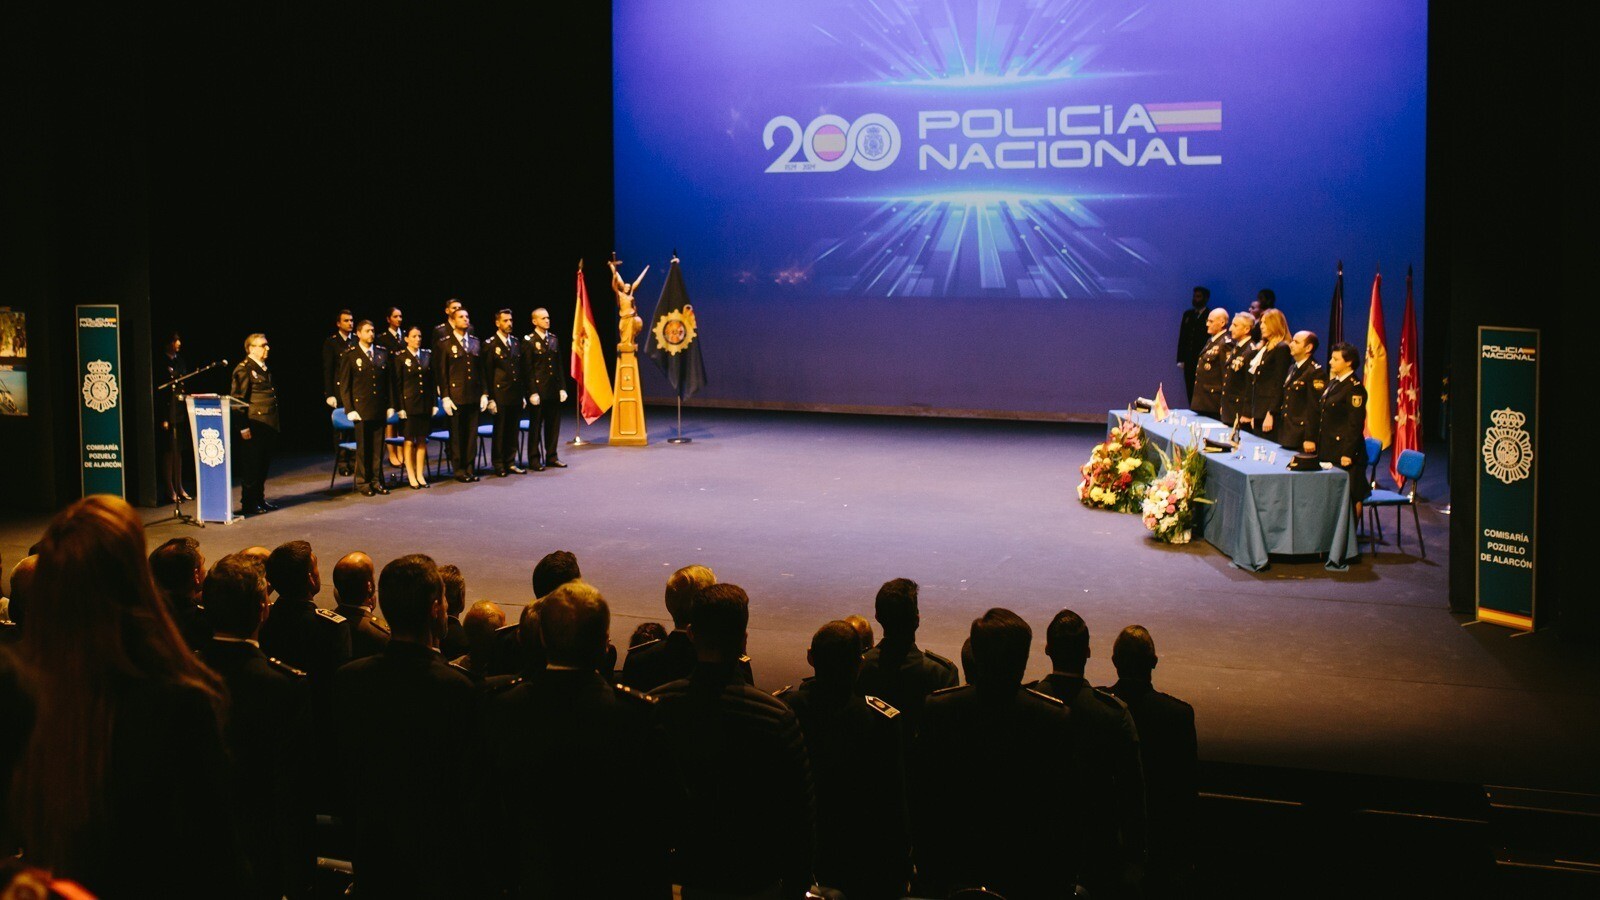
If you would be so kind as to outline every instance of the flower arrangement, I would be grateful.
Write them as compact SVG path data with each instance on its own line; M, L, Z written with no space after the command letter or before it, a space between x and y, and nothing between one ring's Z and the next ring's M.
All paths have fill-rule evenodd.
M1145 439L1142 427L1136 422L1126 421L1111 429L1106 440L1092 448L1090 460L1079 468L1083 478L1078 487L1079 500L1086 506L1124 512L1138 511L1147 486L1155 474L1154 464L1144 456Z
M1196 444L1183 448L1174 445L1170 455L1156 447L1165 471L1150 483L1144 494L1141 510L1144 523L1155 539L1163 542L1181 544L1191 541L1195 514L1194 504L1214 502L1201 497L1205 465L1200 445Z

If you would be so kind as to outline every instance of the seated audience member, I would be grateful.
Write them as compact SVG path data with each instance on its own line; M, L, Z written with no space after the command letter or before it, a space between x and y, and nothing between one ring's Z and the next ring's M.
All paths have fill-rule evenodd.
M1033 635L1028 625L1012 611L995 608L973 622L970 639L973 662L967 673L971 685L941 689L928 697L913 753L911 800L919 896L947 896L960 889L985 885L1011 899L1071 897L1080 860L1077 823L1081 813L1070 712L1061 701L1021 686Z
M278 596L260 633L261 648L266 654L308 673L316 690L332 678L334 671L352 658L350 633L343 616L317 606L314 599L321 589L320 570L310 544L304 541L290 541L273 550L265 564L265 574L270 587Z
M861 661L859 632L845 620L825 624L813 638L806 656L816 675L776 695L794 710L803 733L815 785L817 831L816 876L820 885L841 890L848 898L899 898L905 895L910 875L910 854L899 711L878 697L863 696L856 690Z
M865 652L859 687L862 692L880 697L901 711L907 718L908 725L914 730L927 695L938 689L956 686L959 682L959 673L954 663L938 654L918 649L915 640L920 621L917 583L907 578L896 578L882 585L875 599L875 615L883 630L881 639L877 646Z
M101 897L238 897L245 891L244 864L228 807L228 762L220 728L227 701L223 682L188 649L154 585L146 553L145 533L138 514L121 499L97 494L74 503L54 518L42 539L20 651L34 697L34 723L13 775L9 832L33 865L77 882Z
M563 584L582 579L577 557L571 551L559 550L545 555L536 565L532 574L532 587L535 599L541 598Z
M26 556L19 560L10 573L10 587L11 593L8 611L10 618L10 626L0 629L0 646L17 646L21 641L33 579L40 558L35 554Z
M375 573L372 559L366 553L352 552L339 560L334 569L333 578L336 597L336 612L345 619L344 624L350 635L352 658L361 658L379 653L389 640L390 630L375 613L376 599Z
M230 555L213 566L204 583L204 605L214 634L199 656L226 684L231 701L224 736L233 764L230 803L239 824L241 843L249 864L254 897L271 898L308 896L315 860L308 841L313 823L312 806L303 794L304 774L298 761L308 758L310 751L306 673L262 654L256 639L270 607L262 564L244 555Z
M862 654L874 646L875 641L872 626L866 618L860 615L852 614L842 620L851 626L858 634Z
M491 800L496 832L520 849L509 861L514 896L534 898L668 898L666 830L660 820L683 803L665 804L659 798L640 806L633 786L641 782L663 787L671 782L659 738L651 723L652 698L626 687L612 687L599 672L608 646L609 609L599 591L580 580L558 586L540 600L536 620L549 663L541 677L521 683L487 701L485 729L490 759L517 760L522 775L520 791L496 790Z
M196 651L206 645L211 635L201 600L201 590L206 574L205 562L197 541L190 537L169 539L151 553L149 559L153 577L159 592L189 648Z
M490 601L478 601L472 605L463 618L463 625L469 649L468 653L452 660L451 665L461 670L477 683L481 683L489 676L490 662L493 657L496 632L505 625L505 615L498 605Z
M1152 637L1142 625L1131 625L1124 629L1114 642L1112 655L1119 679L1109 690L1127 705L1138 730L1145 783L1149 844L1145 896L1183 896L1194 861L1190 850L1197 800L1197 738L1193 706L1153 688L1152 674L1158 660Z
M257 559L264 567L272 552L267 548L262 546L253 546L240 551L239 555L249 558Z
M436 649L445 629L446 607L435 563L425 555L408 555L387 563L379 576L379 606L391 628L391 639L380 654L347 663L335 674L333 686L337 758L364 761L362 776L344 782L346 819L353 832L352 856L356 890L362 897L444 897L477 895L474 870L461 862L469 856L471 802L458 791L446 789L443 783L460 762L462 749L477 743L477 692L470 679L448 665Z
M441 653L446 659L453 660L469 652L465 631L461 620L466 608L466 586L464 577L459 568L453 565L439 566L439 573L443 582L447 605L447 633L441 644Z
M673 630L658 642L633 646L624 662L621 681L639 690L651 691L663 684L686 677L695 668L696 654L688 632L688 624L695 599L699 592L716 583L715 573L705 566L691 565L675 571L666 582L665 605L673 623ZM747 684L754 684L749 658L740 656L739 667Z
M672 807L678 816L675 879L684 888L683 897L740 895L801 897L812 882L814 815L811 778L805 745L796 716L785 704L746 683L739 666L747 638L749 600L744 590L733 584L714 584L698 593L688 625L698 662L690 675L657 688L656 720L663 729L670 759L689 796L686 803Z
M629 651L642 645L663 639L668 635L664 626L656 622L641 623L633 632L629 641Z
M1046 650L1054 671L1032 687L1064 702L1072 710L1085 776L1086 829L1084 846L1086 862L1081 881L1094 897L1120 897L1134 893L1145 861L1146 845L1145 786L1141 768L1139 733L1126 705L1110 693L1091 687L1083 676L1090 653L1090 635L1086 623L1072 610L1062 610L1053 618L1046 633Z

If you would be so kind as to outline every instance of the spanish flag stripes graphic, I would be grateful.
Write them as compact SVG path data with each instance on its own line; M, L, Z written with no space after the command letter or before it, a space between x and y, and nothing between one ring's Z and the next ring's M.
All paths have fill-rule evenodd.
M572 337L570 374L576 388L580 416L590 425L613 406L614 397L606 366L601 340L595 324L584 281L582 262L580 260L576 280L576 307Z

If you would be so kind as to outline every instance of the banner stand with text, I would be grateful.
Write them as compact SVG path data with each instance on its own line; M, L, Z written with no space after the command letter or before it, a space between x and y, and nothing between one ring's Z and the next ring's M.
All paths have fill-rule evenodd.
M119 307L115 305L78 305L76 309L78 361L77 370L80 387L80 427L82 495L103 494L125 496L124 446L120 378Z
M1477 620L1524 630L1535 629L1536 542L1539 355L1538 329L1479 327L1477 504L1475 526Z

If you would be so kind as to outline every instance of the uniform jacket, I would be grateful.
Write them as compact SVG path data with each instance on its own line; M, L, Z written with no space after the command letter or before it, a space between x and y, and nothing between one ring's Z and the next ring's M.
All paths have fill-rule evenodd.
M1239 343L1230 339L1224 364L1220 421L1231 427L1237 417L1250 418L1251 412L1252 374L1249 367L1257 348L1254 342Z
M686 631L673 630L666 638L641 644L630 649L624 661L621 682L639 690L649 692L669 682L688 677L697 665L697 656L691 640ZM746 684L754 684L751 663L747 657L739 660L738 667Z
M1362 501L1370 492L1370 484L1366 478L1365 471L1368 464L1364 432L1366 416L1366 389L1353 373L1343 380L1330 379L1320 401L1318 450L1321 460L1339 467L1342 456L1352 459L1348 470L1351 475L1352 500Z
M385 349L392 356L405 348L404 330L399 334L384 330L379 330L375 336L374 342Z
M566 366L562 364L559 342L554 332L548 332L542 341L535 331L525 336L523 341L525 364L528 375L528 394L537 393L544 395L555 395L558 391L568 389Z
M1228 354L1228 337L1225 331L1210 336L1201 349L1195 364L1195 385L1191 406L1194 412L1214 417L1220 416L1224 370Z
M340 359L348 348L357 344L357 339L354 332L346 336L337 331L325 339L322 349L323 396L339 398L338 377Z
M247 417L248 421L238 427L248 427L257 423L275 429L279 428L279 412L276 392L270 371L253 360L246 358L234 367L229 395L248 405Z
M440 397L450 399L458 407L476 407L484 393L482 365L479 355L482 350L482 342L470 333L461 341L452 333L436 343L433 353L435 387Z
M346 626L350 634L352 659L358 659L377 654L389 643L390 629L376 615L372 609L365 606L340 604L336 608L337 613L344 617Z
M351 642L344 618L336 613L319 608L310 599L290 600L279 597L272 607L267 620L261 628L260 641L263 652L307 673L314 679L329 678L338 667L351 660Z
M1327 385L1326 371L1314 359L1308 358L1304 363L1298 364L1291 370L1285 382L1283 402L1278 417L1281 421L1277 428L1278 441L1286 448L1295 452L1302 452L1304 442L1318 440L1321 396Z
M1286 377L1294 365L1287 341L1281 341L1277 346L1263 352L1261 361L1251 381L1251 414L1258 429L1262 428L1265 416L1270 412L1274 418L1274 430L1278 427Z
M1171 878L1174 868L1186 865L1193 855L1195 810L1198 802L1197 739L1193 707L1177 698L1155 690L1149 681L1136 681L1124 679L1112 686L1109 691L1127 705L1139 732L1141 757L1146 787L1146 804L1149 826L1149 857L1153 876L1157 869L1169 870L1159 874Z
M482 341L480 358L483 370L484 392L504 412L519 410L521 401L527 394L527 371L524 361L523 342L514 335L502 336L498 332Z
M357 342L340 357L338 381L340 405L348 412L356 412L368 423L382 423L393 404L388 352L375 343L371 347L370 359Z
M391 395L396 409L406 411L408 417L432 417L438 398L433 379L431 351L419 348L415 354L404 348L390 358Z
M959 670L955 663L935 653L920 650L913 642L902 651L879 643L864 654L862 669L858 681L858 688L863 693L880 697L902 712L913 727L919 719L927 696L937 690L955 686L959 683Z
M1180 320L1180 331L1177 346L1176 361L1186 367L1194 365L1197 357L1207 340L1206 321L1210 313L1209 304L1196 310L1192 305L1184 311Z

